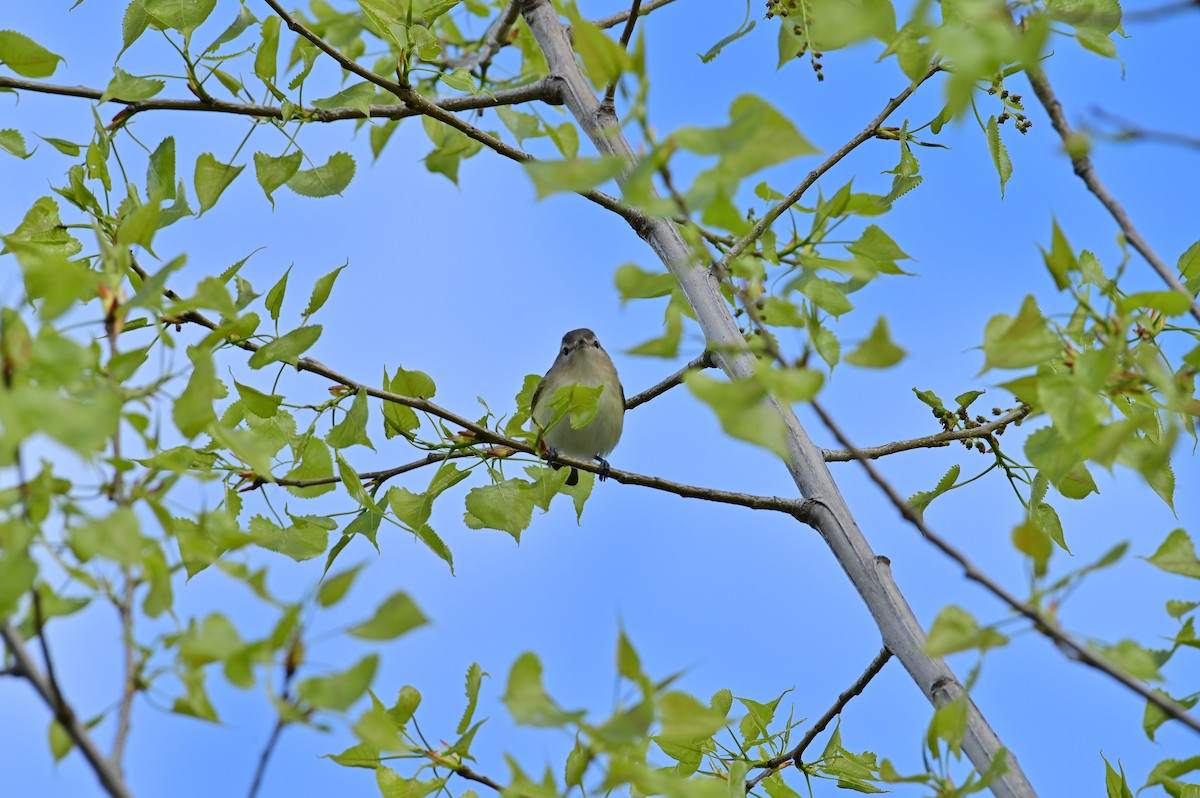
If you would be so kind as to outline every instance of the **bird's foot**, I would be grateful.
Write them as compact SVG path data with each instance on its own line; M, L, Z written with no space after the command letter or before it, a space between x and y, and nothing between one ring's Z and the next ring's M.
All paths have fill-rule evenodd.
M594 458L600 465L600 469L598 473L599 480L603 482L610 476L611 470L610 464L602 457L597 456Z
M545 453L545 459L552 469L558 470L564 466L557 462L559 452L556 447L548 446L544 445Z

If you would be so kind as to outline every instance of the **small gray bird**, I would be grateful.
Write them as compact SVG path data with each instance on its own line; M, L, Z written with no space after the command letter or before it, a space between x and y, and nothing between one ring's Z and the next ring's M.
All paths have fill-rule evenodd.
M575 329L564 335L556 360L537 387L531 403L533 420L543 428L553 420L554 412L550 403L556 391L566 386L603 387L595 417L581 428L572 428L569 417L564 417L544 433L543 439L548 448L551 465L556 469L560 467L552 462L557 453L581 459L596 459L601 465L600 479L605 479L610 466L603 457L614 449L622 435L625 406L624 392L614 365L590 329ZM578 471L572 468L566 484L575 486L578 482Z

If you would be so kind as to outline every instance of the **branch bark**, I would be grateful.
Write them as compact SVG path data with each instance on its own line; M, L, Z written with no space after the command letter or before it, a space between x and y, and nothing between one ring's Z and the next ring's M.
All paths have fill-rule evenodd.
M967 579L976 583L1033 623L1035 629L1053 641L1068 657L1103 673L1134 692L1163 711L1166 715L1183 723L1195 731L1200 732L1200 721L1190 715L1181 707L1105 661L1077 642L1034 608L1018 599L977 567L963 554L932 530L895 489L865 458L856 457L871 479L885 494L904 519L912 525L930 542L959 565ZM813 409L839 441L852 452L856 452L840 429L818 403L813 402Z
M1090 158L1084 153L1078 151L1079 140L1066 119L1065 113L1040 65L1032 64L1026 70L1032 88L1049 117L1052 125L1062 140L1076 174L1116 221L1126 239L1143 257L1166 284L1173 290L1181 293L1189 299L1191 315L1200 323L1200 305L1172 268L1163 261L1140 234L1122 205L1111 194L1101 180Z
M861 694L866 687L882 669L893 654L884 646L868 667L849 688L840 694L832 706L804 735L800 742L792 749L786 753L755 766L766 769L746 782L746 791L753 789L756 785L786 764L798 760L806 749L834 718L840 714L851 699Z
M282 109L276 106L239 103L213 99L209 101L165 98L140 101L130 101L112 98L108 102L125 106L113 121L124 121L134 114L146 111L163 110L224 113L262 118L283 119ZM554 105L561 104L556 82L547 78L526 85L490 93L428 101L448 112L466 111L536 101ZM305 108L303 114L307 120L325 123L349 119L376 118L396 120L421 115L407 104L369 105L369 113L365 115L360 109L347 107L327 109ZM0 87L45 94L83 98L99 101L104 94L101 90L84 86L68 86L0 76Z
M19 674L27 679L52 712L55 718L84 756L106 792L114 798L132 798L118 767L103 755L92 739L88 731L78 719L73 710L59 694L56 688L40 670L27 649L20 634L12 624L6 621L0 627L0 636L13 656Z
M850 512L816 446L811 441L791 408L772 397L768 401L787 427L787 466L801 493L812 502L812 520L867 605L883 635L885 647L892 650L930 701L936 703L945 699L944 685L960 685L944 661L924 654L924 633L903 596L890 589L878 570L874 554ZM638 231L675 276L704 333L715 360L731 379L752 377L755 362L720 292L718 277L698 265L673 222L649 218ZM611 114L606 116L577 63L564 27L549 0L525 0L522 11L554 74L563 79L565 103L602 154L622 157L632 166L636 156ZM1003 747L973 702L968 702L968 725L963 746L976 769L983 774ZM1008 771L994 782L993 791L1001 798L1029 797L1036 794L1010 753Z

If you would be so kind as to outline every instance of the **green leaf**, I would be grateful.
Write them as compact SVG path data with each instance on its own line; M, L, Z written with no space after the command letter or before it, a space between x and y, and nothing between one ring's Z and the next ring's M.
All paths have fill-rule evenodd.
M1168 317L1181 315L1189 311L1192 303L1191 298L1182 292L1170 290L1159 290L1134 293L1118 301L1118 306L1122 311L1127 312L1139 308L1145 308L1160 311Z
M1193 244L1180 256L1177 265L1180 275L1190 293L1195 297L1200 290L1200 240Z
M503 700L516 724L540 727L559 727L564 726L582 717L584 712L566 712L546 693L542 683L542 667L537 655L527 651L519 657L510 671L505 694Z
M1114 645L1108 646L1094 646L1095 653L1111 664L1135 678L1144 681L1162 681L1159 669L1161 664L1160 653L1144 648L1131 639L1123 639Z
M33 154L27 150L24 137L18 130L12 129L0 129L0 148L9 153L23 160L28 158Z
M252 368L257 369L278 361L283 361L293 365L297 362L300 355L311 347L319 339L322 329L320 325L310 325L298 328L264 345L252 354L248 362Z
M470 726L476 706L483 676L490 675L482 670L478 663L472 663L467 672L466 677L465 693L467 698L467 704L456 731L460 735L465 734Z
M274 416L282 401L283 397L277 394L265 394L252 387L235 382L235 387L246 410L259 417L265 419Z
M822 309L836 317L852 310L854 306L847 298L842 287L831 281L821 278L813 278L804 282L800 287L800 291Z
M324 607L332 607L344 598L362 570L362 564L360 563L335 575L324 578L317 593L317 604Z
M716 708L705 706L691 696L679 691L671 691L662 696L659 703L661 714L661 737L668 741L683 743L707 739L726 725L726 713Z
M447 85L457 90L471 94L477 93L479 89L476 85L473 77L469 71L463 67L458 67L447 73L439 73L438 78Z
M521 533L530 525L534 504L534 497L529 489L530 483L519 479L510 479L494 484L472 489L465 499L466 512L463 519L468 527L474 529L489 528L507 532L519 542Z
M1074 271L1080 271L1080 264L1055 218L1052 228L1052 235L1051 248L1049 252L1042 250L1044 261L1054 280L1057 287L1060 291L1070 286L1070 273Z
M1013 166L1007 150L1000 137L998 122L996 116L991 116L987 122L986 133L988 148L1000 179L1001 193L1003 199L1005 186L1013 171Z
M123 16L122 23L122 47L118 59L147 29L149 20L142 0L131 0Z
M10 30L0 30L0 61L19 75L29 78L46 78L52 76L59 62L64 59L41 46L24 34Z
M378 506L370 495L365 490L360 479L354 470L344 459L341 454L337 453L338 474L349 495L365 507L381 517L386 513Z
M621 46L593 24L581 16L573 2L567 8L567 15L571 23L571 37L573 46L582 59L589 78L595 88L600 89L617 80L623 72L628 71L632 68L632 62L629 55Z
M146 193L148 198L161 200L176 199L177 195L176 184L176 148L174 136L167 136L159 145L151 155L147 166L146 183Z
M391 640L428 623L428 619L405 592L397 592L388 597L378 606L373 617L349 629L349 634L360 639L369 640Z
M303 159L303 155L299 150L279 157L268 155L262 152L256 152L253 157L257 181L274 208L273 192L288 182L298 171Z
M185 437L192 438L204 431L217 418L212 404L223 392L220 388L211 354L208 350L197 347L189 347L187 353L192 363L192 370L186 387L171 409L176 426Z
M1197 556L1194 546L1185 529L1180 528L1172 531L1163 542L1152 556L1144 559L1164 571L1193 578L1200 579L1200 560Z
M312 105L317 108L326 109L353 108L359 111L363 117L370 117L370 102L375 99L376 91L374 84L365 81L350 86L329 97L313 101Z
M1122 767L1119 774L1112 768L1106 757L1102 756L1105 763L1105 782L1107 798L1134 798L1133 794L1127 784L1124 772Z
M285 183L291 190L300 195L317 198L339 194L348 186L355 174L355 162L352 156L344 152L332 154L325 164L312 169L297 172Z
M366 428L368 420L368 399L366 391L358 391L355 395L351 407L342 420L333 426L325 437L326 442L334 449L343 449L355 445L364 445L374 450L374 447L366 433Z
M328 299L338 275L349 264L344 264L318 279L312 291L309 302L303 314L306 319L318 311Z
M270 15L261 24L261 40L255 56L254 69L255 75L269 84L276 80L280 24L282 19L274 15Z
M915 494L906 501L920 516L934 499L943 494L954 486L961 472L961 467L957 463L948 469L931 491L922 491Z
M290 273L291 266L290 265L284 274L268 292L264 301L265 305L269 312L273 321L278 322L282 303L286 290L288 277Z
M685 375L685 382L691 392L713 410L726 433L733 437L765 447L782 457L787 457L786 441L788 433L783 421L779 416L766 402L766 388L756 380L721 381L696 372Z
M215 204L224 191L242 171L246 167L229 165L218 162L210 152L199 155L196 164L194 178L194 184L198 200L201 207L201 215Z
M135 102L146 100L158 94L165 86L165 81L156 79L138 77L130 74L119 68L114 66L113 71L114 75L98 102L103 103L113 99Z
M216 7L216 0L143 0L143 5L148 16L162 27L174 29L189 37L207 18Z
M365 693L374 677L378 664L378 655L372 653L345 671L327 676L305 679L298 684L297 693L300 699L316 707L337 711L346 711Z
M845 356L845 362L856 366L876 368L886 368L896 364L906 355L905 350L894 343L891 337L885 317L880 316L868 337L852 352Z
M992 317L986 325L983 346L985 357L984 371L993 368L1004 368L1013 369L1042 364L1062 352L1062 342L1049 328L1033 296L1029 295L1024 300L1018 315L1014 318L1003 314Z
M44 141L50 144L60 152L71 157L77 157L80 153L82 148L81 145L59 138L38 136Z
M708 128L686 127L672 135L680 146L698 155L720 155L720 162L714 175L726 179L736 180L750 175L760 170L800 156L819 153L819 149L815 147L796 129L791 120L761 98L748 94L737 97L731 105L729 112L730 122L726 127Z
M990 648L1006 645L1008 641L1007 637L992 628L980 627L972 616L961 608L952 605L944 608L937 616L930 630L924 651L931 656L940 656L971 649L985 651Z
M324 553L328 545L328 530L312 521L313 516L293 517L294 524L286 528L282 528L263 516L256 516L251 519L249 528L255 544L263 548L281 554L299 562L315 558Z
M221 46L238 38L249 26L258 21L251 11L243 4L239 9L238 16L213 43L206 48L205 53L212 52Z
M1148 701L1144 711L1143 728L1149 740L1154 741L1157 729L1173 718L1155 704ZM1164 691L1156 688L1153 692L1167 701L1176 704L1180 710L1185 712L1195 706L1200 700L1200 696L1194 695L1182 700L1175 699Z
M584 192L610 181L620 175L625 166L624 160L615 156L605 156L596 158L577 158L569 160L553 161L538 160L524 162L522 165L534 183L537 198L541 199L556 193L567 192Z
M676 278L668 272L652 272L644 270L634 264L627 263L619 267L614 276L614 281L623 304L631 299L655 298L669 295L677 284Z

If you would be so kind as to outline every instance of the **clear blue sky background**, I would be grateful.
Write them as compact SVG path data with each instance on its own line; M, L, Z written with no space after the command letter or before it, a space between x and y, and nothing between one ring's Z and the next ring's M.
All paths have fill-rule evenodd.
M858 597L816 534L788 519L609 483L598 486L579 525L565 502L536 517L518 547L504 532L468 530L462 523L462 497L471 481L440 500L431 523L454 551L457 574L393 527L380 532L381 557L357 540L338 561L368 565L347 604L311 622L330 632L369 614L380 599L398 588L410 592L434 623L384 647L376 689L386 700L410 683L426 697L417 717L430 741L453 739L467 666L477 660L488 673L478 717L491 716L477 738L478 770L506 782L502 751L513 751L530 774L561 762L572 741L564 734L512 727L499 701L510 665L527 649L541 654L548 689L563 705L605 716L617 699L613 652L622 625L656 678L684 670L679 685L704 699L720 687L763 702L787 690L797 718L819 716L877 653L880 637ZM658 268L653 254L620 219L573 195L537 202L521 168L487 152L463 164L459 187L423 169L429 145L417 120L409 120L373 166L363 131L349 123L305 129L305 148L316 158L344 148L357 158L360 172L343 197L317 201L278 191L273 213L248 169L209 214L164 230L154 242L160 255L189 254L177 291L265 246L241 272L262 292L294 263L284 318L295 324L315 278L349 261L320 319L326 331L311 355L357 380L376 381L384 366L423 369L438 382L437 402L469 416L478 413L477 396L506 413L525 375L547 369L563 331L589 325L613 353L629 394L651 384L703 350L697 329L689 327L678 363L622 354L660 331L661 301L621 306L611 276L622 262ZM1075 248L1093 249L1111 274L1120 259L1115 225L1074 176L1022 78L1010 86L1030 98L1031 134L1003 130L1016 169L1003 202L983 137L972 120L947 127L939 140L953 149L918 149L925 182L880 222L911 256L915 277L882 281L853 296L858 308L834 327L847 350L885 313L908 358L886 373L838 367L821 398L856 442L865 445L936 432L932 417L909 389L932 389L947 398L1009 378L993 371L980 377L982 328L993 314L1015 312L1026 293L1038 293L1047 312L1063 312L1039 253L1055 215ZM707 66L697 57L742 22L742 4L681 0L646 20L651 119L660 135L684 125L720 125L734 96L750 91L774 102L822 150L831 151L864 126L907 81L874 43L826 56L822 84L803 61L776 72L775 23L765 22ZM1151 744L1140 731L1143 703L1102 676L1070 662L1038 635L1025 633L987 660L975 699L1043 796L1101 794L1104 755L1123 762L1135 789L1157 760L1195 754L1197 737L1169 723ZM136 795L243 795L274 718L262 690L234 691L214 671L209 682L221 727L164 713L166 692L138 704L126 766ZM1196 130L1200 120L1187 80L1197 15L1129 26L1119 48L1127 70L1057 38L1048 71L1074 123L1098 106L1157 129ZM695 484L787 496L796 494L784 467L767 452L725 438L711 413L681 388L630 414L613 466ZM1101 493L1080 503L1054 499L1075 558L1055 553L1058 574L1094 560L1121 539L1147 557L1174 526L1200 529L1199 470L1184 446L1176 465L1178 519L1128 472L1096 473ZM1171 264L1197 237L1195 189L1200 153L1160 146L1099 144L1095 154L1099 172L1158 251ZM951 602L993 621L1005 611L906 526L853 464L833 464L834 473L875 550L891 558L896 579L924 624ZM1068 629L1109 642L1130 635L1152 646L1175 631L1161 608L1166 598L1197 599L1195 585L1131 557L1088 582L1061 611ZM68 58L52 81L104 87L120 43L120 3L7 3L0 21ZM89 796L99 788L77 754L54 766L44 736L50 717L24 682L0 679L0 768L8 795ZM1002 477L993 475L937 501L926 515L931 524L1012 591L1025 594L1025 566L1008 541L1022 511ZM920 741L931 710L896 661L844 713L843 734L848 749L881 751L904 773L921 769ZM110 707L121 684L114 612L99 606L51 630L61 681L84 718ZM352 738L336 722L332 734L288 729L261 794L371 794L371 775L317 758L346 748ZM138 117L134 132L150 147L175 134L180 175L191 185L192 164L202 151L227 161L246 131L244 119L157 112ZM266 633L273 618L244 588L211 569L177 589L180 618L222 609L249 639ZM93 126L89 103L80 99L0 95L0 126L83 142ZM0 229L12 230L33 201L61 181L70 161L45 145L28 161L0 158ZM979 470L986 460L956 447L891 457L879 465L905 495L931 487L952 463ZM885 193L898 152L891 143L869 142L820 181L827 195L853 177L857 189ZM297 597L321 576L322 559L298 564L261 551L251 561L272 565L271 589ZM345 667L373 648L330 634L308 651L313 671ZM376 405L370 428L379 453L355 449L352 462L361 470L406 462L414 454L383 435ZM120 62L135 75L176 68L165 42L149 33ZM922 124L938 112L941 89L935 79L892 118ZM323 401L327 385L318 377L287 376L290 401ZM811 156L770 171L771 185L786 191L819 161ZM223 0L197 40L215 37L237 10ZM243 153L282 151L283 137L262 129ZM0 293L11 303L21 292L15 267L5 258ZM1161 287L1135 256L1127 289ZM270 388L232 355L222 375ZM293 511L349 509L349 502L288 500ZM818 443L835 445L809 412L799 410ZM622 3L587 2L587 16L612 14ZM422 489L431 475L419 472L394 483ZM994 388L979 406L1008 405L1008 395ZM975 660L962 656L951 662L964 677ZM1186 651L1166 672L1185 677ZM215 485L194 500L216 503ZM1018 454L1016 429L1003 441ZM490 111L480 125L502 128Z

